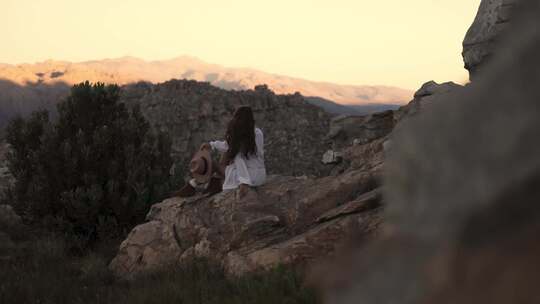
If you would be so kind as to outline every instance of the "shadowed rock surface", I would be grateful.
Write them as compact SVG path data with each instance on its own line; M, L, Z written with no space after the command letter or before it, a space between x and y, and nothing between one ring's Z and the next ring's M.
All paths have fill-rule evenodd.
M341 149L356 144L364 144L387 135L391 132L395 125L394 116L394 111L389 110L365 116L340 116L333 118L330 122L330 128L329 132L326 136L333 144L333 149Z
M7 160L10 149L10 145L2 141L0 144L0 197L2 197L7 189L14 184L14 178L9 169Z
M172 151L178 170L183 170L191 156L203 142L224 139L226 127L236 108L242 105L248 105L252 107L257 125L263 130L265 138L265 159L269 173L288 175L324 175L328 169L318 161L329 145L321 140L328 130L330 116L319 108L307 103L300 94L288 95L276 95L265 86L257 86L255 90L241 91L227 91L205 83L183 80L173 80L157 85L141 83L124 87L122 100L129 105L139 105L144 115L156 129L169 131L173 141Z
M193 257L206 257L221 263L229 274L240 275L250 271L272 267L282 263L307 263L331 255L337 246L355 234L372 235L380 223L379 211L380 195L365 195L377 186L376 177L377 172L354 170L335 178L329 177L318 179L276 176L265 185L249 192L244 198L237 198L235 191L225 192L209 198L197 197L188 199L172 198L153 206L147 217L148 222L136 227L121 245L118 254L109 266L119 277L132 278L139 274L172 264L186 261Z
M422 85L422 86L414 95L414 99L408 104L398 109L394 114L394 116L396 123L405 121L410 118L425 110L424 109L444 98L449 98L448 95L458 93L463 87L452 82L448 82L440 84L433 81L429 81Z
M338 266L331 267L336 279L328 281L328 303L538 303L540 299L536 285L540 278L540 264L538 239L540 216L539 200L540 170L540 144L538 137L540 126L540 91L538 87L540 80L540 2L532 0L520 3L524 6L509 29L512 38L498 50L498 54L473 83L455 95L443 97L436 103L405 123L393 136L394 142L385 166L384 193L386 207L384 215L386 228L381 239L353 253Z
M3 204L5 205L0 205L0 227L3 228L8 228L17 226L22 225L22 221L20 216L16 214L12 207L8 205Z
M2 204L0 207L0 260L9 260L10 256L13 252L13 248L15 244L12 239L11 235L13 231L20 229L23 225L22 219L13 209L11 205Z

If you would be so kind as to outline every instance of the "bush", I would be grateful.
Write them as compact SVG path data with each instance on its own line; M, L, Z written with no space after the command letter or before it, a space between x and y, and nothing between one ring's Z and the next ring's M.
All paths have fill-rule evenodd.
M7 193L18 212L34 220L48 218L63 224L57 225L73 234L88 240L120 231L126 231L143 219L151 204L162 199L170 189L169 172L172 162L170 155L171 142L167 134L153 132L138 107L129 109L119 101L120 89L117 85L92 84L86 82L74 86L69 97L58 105L58 120L51 122L47 111L34 112L28 119L16 118L9 123L6 132L7 141L12 145L12 151L8 156L9 168L17 181Z

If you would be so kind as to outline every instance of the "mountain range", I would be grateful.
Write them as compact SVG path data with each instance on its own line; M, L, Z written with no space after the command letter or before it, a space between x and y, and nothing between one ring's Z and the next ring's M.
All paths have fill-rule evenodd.
M76 62L49 60L33 64L0 64L0 119L8 118L15 114L26 114L38 108L51 109L58 99L68 93L71 86L84 81L114 83L121 85L143 81L155 83L159 83L174 79L183 79L203 81L226 90L242 90L253 89L256 85L265 84L277 94L290 94L298 92L307 97L308 102L321 107L333 114L362 114L389 108L395 108L404 104L412 98L412 91L388 86L358 86L319 82L272 74L248 68L230 68L208 63L194 57L182 56L170 60L148 61L133 57Z
M243 68L229 68L214 64L207 63L194 57L182 56L170 60L154 61L147 61L133 57L126 57L74 63L66 61L57 61L49 60L39 63L31 64L9 65L4 64L0 65L0 78L12 81L19 84L36 83L52 83L60 81L72 84L88 80L110 83L125 84L140 81L146 81L158 83L173 79L185 79L209 82L213 85L225 89L241 90L250 89L259 84L265 84L277 94L290 94L298 92L305 96L320 97L340 104L351 105L374 104L404 104L412 98L412 91L388 86L364 86L342 85L325 82L318 82L267 73L253 69Z

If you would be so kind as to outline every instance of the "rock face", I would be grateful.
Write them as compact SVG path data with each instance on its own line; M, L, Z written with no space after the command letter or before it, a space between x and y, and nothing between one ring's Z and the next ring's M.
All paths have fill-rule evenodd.
M494 53L503 32L507 27L511 17L514 7L518 0L482 0L478 13L463 42L463 55L465 68L469 70L471 79L475 78L478 73Z
M9 205L0 205L0 228L5 228L9 229L9 228L18 226L22 225L22 221L20 216L16 214L12 207Z
M9 170L7 162L7 156L10 149L10 145L2 141L0 144L0 196L2 196L7 188L13 185L14 181L14 177Z
M22 219L13 209L10 205L5 205L0 205L0 259L9 259L10 253L15 245L10 235L14 230L17 230L23 227Z
M510 27L511 40L499 49L501 56L485 68L485 72L456 96L444 96L420 115L407 121L393 136L393 145L385 165L384 196L387 203L384 216L388 228L381 239L353 254L340 265L331 268L336 274L336 281L330 281L327 303L359 303L540 303L540 297L536 283L540 280L540 249L538 239L540 228L540 191L540 142L538 138L540 127L539 87L540 77L540 2L523 0L523 9Z
M243 198L238 198L235 191L225 192L209 198L199 197L188 199L172 198L153 206L147 217L148 222L136 227L122 244L110 267L118 276L129 279L139 274L172 264L181 263L195 257L205 257L220 262L229 274L238 275L258 269L264 269L283 263L300 263L311 262L331 255L339 244L356 234L367 236L375 232L380 222L379 212L380 196L377 192L371 192L377 185L375 172L354 170L340 176L317 179L275 176L266 185L251 191Z
M390 110L363 116L340 116L333 118L330 122L330 129L325 138L331 141L334 149L340 149L355 144L364 144L387 135L393 130L395 124L394 117L394 111Z
M342 153L333 151L334 150L329 150L323 155L322 159L322 163L325 164L336 164L342 161Z
M401 123L409 118L413 117L422 112L427 108L444 98L451 99L450 95L458 93L463 87L452 82L448 82L440 84L433 81L429 81L422 85L422 86L414 95L414 99L408 104L402 107L395 112L393 116L396 124L399 122Z
M224 138L226 126L236 107L249 104L253 109L257 125L263 130L265 137L265 160L270 173L288 175L323 175L326 169L320 162L321 157L329 146L321 140L328 131L329 115L321 109L306 103L301 95L276 95L265 86L257 86L255 90L241 91L227 91L201 82L181 80L173 80L157 85L142 83L125 87L123 101L130 105L138 104L146 117L156 129L169 131L173 140L173 154L178 169L182 170L193 153L203 142Z

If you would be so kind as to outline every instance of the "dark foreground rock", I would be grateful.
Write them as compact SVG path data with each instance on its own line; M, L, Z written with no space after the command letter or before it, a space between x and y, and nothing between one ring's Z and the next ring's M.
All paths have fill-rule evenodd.
M12 227L16 227L22 225L22 221L21 217L17 214L15 212L12 206L3 204L5 205L0 205L0 228L3 228L8 229Z
M385 165L384 193L387 206L384 213L386 229L379 240L349 255L349 259L325 269L326 278L332 271L335 279L328 281L328 303L495 303L540 303L537 284L540 280L540 249L538 238L540 231L540 144L539 137L540 123L539 90L540 76L540 2L523 0L523 8L509 30L512 38L498 52L497 60L485 68L483 73L454 98L443 98L420 115L407 121L393 137L393 145Z
M15 244L12 239L12 235L20 232L23 227L22 219L14 210L11 205L2 204L0 207L0 262L10 260L13 253L13 249L15 248Z

